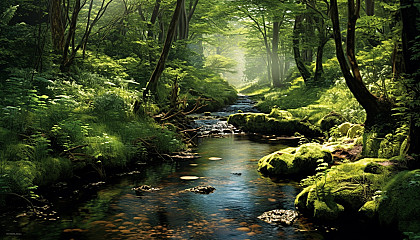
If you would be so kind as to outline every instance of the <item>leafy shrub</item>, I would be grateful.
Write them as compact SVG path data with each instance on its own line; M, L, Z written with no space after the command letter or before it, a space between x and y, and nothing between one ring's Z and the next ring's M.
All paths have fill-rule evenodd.
M111 92L107 92L107 93L101 95L94 98L93 105L93 109L95 113L102 116L111 117L120 117L124 115L127 108L123 98L116 94Z
M103 135L92 137L87 137L86 141L88 145L86 148L86 153L94 158L90 161L101 161L102 165L106 167L121 167L125 165L127 160L125 145L115 136L109 135L106 133L101 134Z

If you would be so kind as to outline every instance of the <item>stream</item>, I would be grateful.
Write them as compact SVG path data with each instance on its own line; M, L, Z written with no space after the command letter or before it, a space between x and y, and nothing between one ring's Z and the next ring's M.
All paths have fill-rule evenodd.
M51 208L46 217L33 219L21 213L18 217L2 216L0 222L4 237L11 239L297 239L361 239L352 237L346 233L337 238L336 234L332 236L301 216L290 226L272 225L256 218L266 211L277 209L294 210L294 199L300 190L297 183L292 181L273 181L260 175L256 170L257 161L263 156L287 146L276 143L270 144L252 140L249 135L224 133L217 137L204 137L199 139L198 146L195 150L201 157L196 159L178 162L169 162L143 167L136 171L115 176L103 182L92 184L76 192L69 198L57 194L50 196ZM227 112L242 109L253 111L252 102L243 97L239 103L231 106L229 111L211 114L220 117L228 116ZM215 192L208 194L199 194L182 190L201 185L211 186L215 188ZM206 122L208 132L228 124L220 120L204 119L214 121L212 127ZM131 189L143 185L148 185L161 190L146 192L136 192ZM203 125L203 114L195 116L196 124ZM183 180L181 176L198 176L197 180ZM236 105L245 105L242 108Z

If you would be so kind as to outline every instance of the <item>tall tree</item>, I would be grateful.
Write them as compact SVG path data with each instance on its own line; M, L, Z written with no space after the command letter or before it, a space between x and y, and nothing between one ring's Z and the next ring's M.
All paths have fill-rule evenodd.
M85 26L79 39L76 39L76 31L79 20L79 15L83 7L87 4L88 0L75 0L71 8L70 1L56 0L51 0L49 12L50 16L51 29L51 33L54 50L61 54L60 70L63 72L68 72L75 59L77 52L81 49L83 49L83 56L85 53L88 41L94 27L102 17L113 0L101 0L95 16L93 12L93 8L95 4L93 0L90 0L88 8Z
M420 48L418 44L420 37L420 11L418 3L414 0L400 0L400 9L403 27L402 32L403 58L404 60L405 72L407 80L406 86L409 103L408 106L408 112L410 123L409 143L408 154L420 154L420 78L420 72L419 68L420 64Z
M166 60L168 56L176 31L177 25L183 4L184 4L184 0L177 0L176 6L170 23L165 41L159 60L147 84L146 88L143 93L143 99L147 99L149 93L154 94L156 93L157 85L159 79L164 69Z
M347 30L346 49L347 61L343 50L339 19L337 0L331 0L331 21L332 19L334 37L336 48L336 53L339 64L347 85L357 100L366 112L366 119L365 123L367 129L372 126L382 121L391 119L391 105L384 99L379 98L373 95L366 87L364 83L360 72L355 53L355 31L357 19L359 18L360 8L360 0L348 0L347 4L348 14Z
M281 87L280 72L280 63L278 54L279 36L280 25L279 21L274 21L273 24L273 28L272 33L273 31L272 44L272 81L273 87Z

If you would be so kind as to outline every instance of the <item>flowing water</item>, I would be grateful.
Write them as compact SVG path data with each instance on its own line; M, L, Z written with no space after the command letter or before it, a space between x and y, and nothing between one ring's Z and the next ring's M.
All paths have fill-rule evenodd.
M257 160L267 154L287 146L276 144L268 144L250 140L248 136L227 134L220 138L209 137L200 139L196 152L200 154L201 158L179 162L173 162L143 167L138 171L111 178L100 184L90 184L87 190L76 191L69 197L64 197L59 194L49 196L52 206L50 216L34 219L22 214L19 218L3 216L0 222L3 233L1 237L12 239L297 239L325 239L327 233L316 231L314 225L304 218L300 218L291 226L271 225L256 218L266 211L277 209L294 210L294 199L300 190L297 183L288 181L276 182L262 176L256 170ZM208 195L182 191L199 185L213 186L216 190ZM162 190L157 191L137 193L131 189L142 185L148 185ZM198 180L182 180L181 176L198 176Z

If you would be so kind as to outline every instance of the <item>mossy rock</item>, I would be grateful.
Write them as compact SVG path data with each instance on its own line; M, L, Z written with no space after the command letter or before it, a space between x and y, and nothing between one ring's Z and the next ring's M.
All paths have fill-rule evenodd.
M324 162L328 163L332 163L332 157L331 153L327 149L323 149L321 145L314 143L309 143L301 146L297 148L289 148L275 152L264 157L259 160L258 167L258 171L264 174L272 176L290 176L295 177L300 176L304 176L315 173L315 170L318 164L318 159L323 159Z
M322 158L324 163L332 163L332 156L330 151L322 147L322 145L315 143L307 143L309 144L304 144L297 148L294 160L293 162L293 166L300 175L306 175L313 174L319 163L317 161Z
M367 200L372 198L375 191L379 190L389 175L389 171L385 168L381 174L371 173L365 169L373 164L387 161L387 159L367 158L355 162L338 165L330 168L326 174L316 178L307 178L313 180L307 182L306 186L301 193L298 194L295 200L295 207L301 212L313 216L317 219L326 221L330 221L335 219L344 220L344 216L356 216L360 209L365 205ZM316 202L320 201L325 203Z
M403 171L392 178L385 187L380 201L378 207L378 214L380 223L389 226L397 226L399 231L404 232L411 232L419 234L420 232L420 169L410 171Z
M332 221L338 219L340 215L344 212L344 207L341 205L334 202L332 202L328 203L323 201L315 200L314 205L314 218L315 218L322 221Z
M378 202L373 200L367 202L359 209L359 213L363 218L372 220L376 218L377 216L377 212Z
M234 125L234 126L248 132L268 134L272 134L287 135L292 136L297 132L310 138L320 137L324 136L321 130L315 126L307 122L301 122L300 120L291 118L282 118L282 119L270 117L266 114L260 113L239 113L228 116L228 123Z
M264 157L259 160L258 167L258 171L265 174L270 175L289 175L293 173L293 163L294 155L286 152L281 151L277 151Z
M342 115L341 115L335 112L330 112L330 113L323 117L320 121L320 128L324 131L329 131L332 127L337 126L347 121L346 120Z
M268 116L269 117L279 119L292 119L293 117L293 115L289 112L285 110L281 110L277 108L273 108Z
M348 129L347 136L349 138L353 138L351 139L359 137L363 134L364 130L364 127L358 124L352 126Z
M338 130L342 136L347 136L347 134L349 130L352 126L352 124L348 122L344 122L346 123L343 123L337 127L338 129Z

